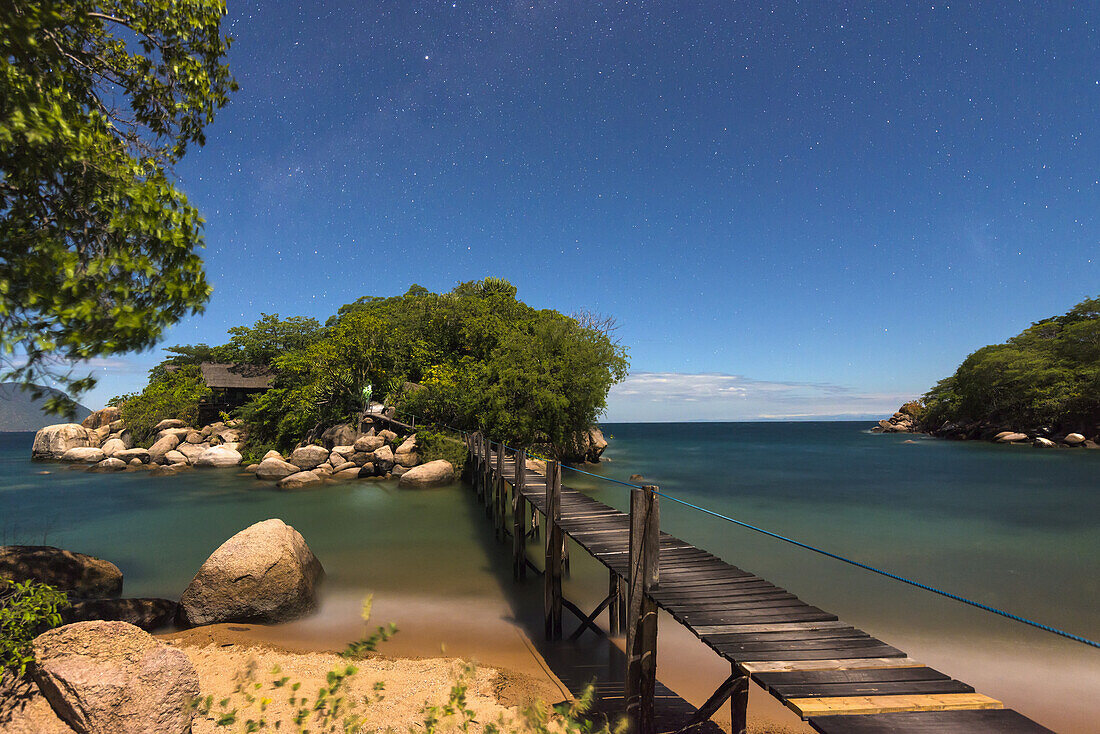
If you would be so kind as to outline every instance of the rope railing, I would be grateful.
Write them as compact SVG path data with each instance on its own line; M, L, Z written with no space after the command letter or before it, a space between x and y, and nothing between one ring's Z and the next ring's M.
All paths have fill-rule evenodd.
M987 604L917 581L791 538L740 520L679 498L664 491L658 491L660 497L705 514L795 546L943 597L1064 638L1095 648L1100 649L1100 642L1095 641ZM564 464L559 464L565 469L575 473L634 489L645 490L644 486L589 472ZM459 432L466 437L470 432L444 425L440 427ZM505 449L515 452L519 450L502 442L494 442ZM527 454L533 458L545 461L550 460L535 454ZM430 421L429 425L438 425Z

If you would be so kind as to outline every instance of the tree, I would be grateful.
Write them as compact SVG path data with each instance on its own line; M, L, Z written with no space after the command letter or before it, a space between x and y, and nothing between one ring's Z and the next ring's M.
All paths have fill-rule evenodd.
M952 376L941 381L923 397L926 409L921 419L926 429L937 430L947 421L958 424L987 424L1025 429L1040 427L1065 430L1090 430L1100 424L1100 297L1085 300L1063 315L1038 321L1005 343L983 347L967 357Z
M171 168L191 146L205 143L203 131L236 87L223 60L231 41L219 32L226 5L220 0L25 0L0 3L0 340L8 376L27 384L57 380L74 394L94 386L93 377L73 378L72 367L84 359L150 348L169 325L202 309L211 294L196 250L202 246L202 218L171 181ZM55 413L71 410L71 401L53 401Z

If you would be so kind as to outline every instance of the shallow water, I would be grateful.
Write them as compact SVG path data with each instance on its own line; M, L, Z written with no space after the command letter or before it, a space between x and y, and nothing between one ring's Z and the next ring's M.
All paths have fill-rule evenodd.
M780 533L1094 639L1100 638L1100 451L1044 451L1021 447L947 442L909 436L868 434L863 423L625 424L604 426L613 443L595 472L622 479L639 472L667 493ZM279 630L322 646L337 644L355 629L359 597L374 590L383 622L409 610L406 628L423 638L437 632L456 654L470 654L493 637L494 624L538 631L541 580L512 586L505 550L491 542L483 514L463 487L403 493L392 483L357 482L301 493L280 493L235 470L196 471L158 479L143 473L99 474L28 461L31 434L0 434L0 542L56 545L108 558L124 569L126 595L177 597L210 552L226 538L253 522L278 516L301 531L329 573L321 615ZM665 501L661 509L662 528L778 584L1060 731L1093 731L1090 701L1100 694L1100 651L898 584ZM698 704L723 677L718 659L663 621L660 677ZM601 599L607 583L600 566L576 556L566 594L589 605ZM627 489L566 471L564 481L618 507L626 507ZM576 651L581 656L599 652L591 635Z

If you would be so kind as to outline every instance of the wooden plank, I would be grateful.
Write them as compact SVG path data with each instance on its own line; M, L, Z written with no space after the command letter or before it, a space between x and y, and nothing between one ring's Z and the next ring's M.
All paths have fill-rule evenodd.
M728 633L706 636L709 641L716 643L739 643L781 641L812 640L862 638L869 638L870 634L853 627L844 627L835 629L821 630L753 633L749 634L732 634Z
M774 686L878 682L950 680L950 676L928 667L905 668L865 669L849 670L820 670L756 673L753 678L761 685L770 689Z
M708 626L701 625L694 628L695 633L703 637L728 633L759 633L793 631L820 630L847 628L851 626L844 622L835 620L833 621L780 623L776 624L738 624L734 623Z
M520 449L517 459L516 484L513 490L512 505L513 572L515 580L526 579L525 546L526 533L525 528L526 523L523 491L526 467L526 449Z
M762 621L756 617L778 617L768 621L810 621L815 619L826 620L837 620L836 615L829 614L817 608L806 605L793 608L783 614L761 610L741 610L725 612L712 611L680 614L672 610L676 615L685 618L693 627L696 622L703 624L713 624L732 621Z
M755 642L730 642L707 640L715 647L725 653L746 655L756 651L774 652L774 651L849 650L884 646L883 641L867 636L848 638L833 638L817 640L782 640Z
M953 694L861 696L826 698L806 698L788 699L783 702L796 713L804 718L833 715L874 714L907 711L946 711L960 709L996 709L1003 708L1003 704L997 700L982 694L972 693Z
M967 693L974 693L974 688L957 680L945 680L871 682L777 686L768 689L775 695L784 698L837 697L862 696Z
M828 670L850 670L927 667L922 663L908 657L894 657L873 657L854 659L784 660L752 661L739 661L739 664L749 672L755 675L759 673Z
M733 652L727 653L721 649L717 648L719 652L726 656L734 658L738 662L790 661L807 660L831 660L861 658L876 658L905 657L904 653L889 645L881 645L876 647L823 649L815 650L792 650Z
M1050 730L1014 711L1007 709L975 709L971 710L931 712L907 712L873 715L847 716L827 716L810 718L809 725L822 734L1055 734Z

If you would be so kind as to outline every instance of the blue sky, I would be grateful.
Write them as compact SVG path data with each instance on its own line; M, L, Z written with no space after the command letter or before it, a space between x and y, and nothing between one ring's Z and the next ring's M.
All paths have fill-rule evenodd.
M508 278L530 304L565 311L587 308L617 316L634 374L611 394L608 420L801 418L882 415L951 372L967 354L1100 292L1100 11L1095 4L779 3L577 2L230 3L231 65L242 89L208 130L208 143L177 168L183 187L207 218L205 262L215 292L206 312L174 327L162 344L224 341L226 329L270 312L325 317L361 295L398 295L414 282L437 291L486 275ZM154 352L96 363L101 385L85 402L96 408L112 395L136 388L161 354Z

